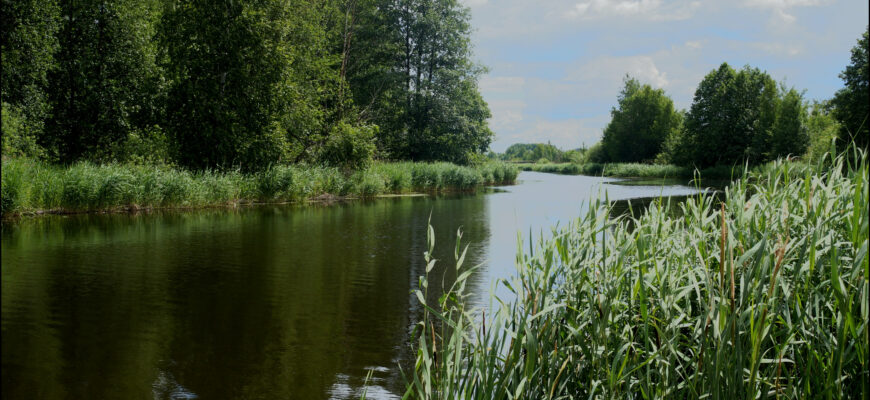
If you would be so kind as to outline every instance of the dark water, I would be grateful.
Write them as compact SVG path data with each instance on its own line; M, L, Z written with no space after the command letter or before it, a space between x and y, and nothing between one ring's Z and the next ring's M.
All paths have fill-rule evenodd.
M410 369L415 353L408 338L421 309L411 292L424 272L423 254L429 216L436 232L436 258L452 261L456 230L461 227L470 246L466 264L485 263L470 283L484 305L495 279L513 275L517 232L548 233L551 226L578 216L588 198L608 193L610 200L693 193L687 186L635 186L604 184L612 179L522 172L519 184L479 195L391 198L326 206L289 206L130 215L96 215L32 218L2 225L2 393L3 399L187 399L262 398L303 399L358 398L368 370L372 370L368 398L400 398L404 387L400 368ZM453 277L439 275L450 263L444 262L434 272L431 282L450 281Z

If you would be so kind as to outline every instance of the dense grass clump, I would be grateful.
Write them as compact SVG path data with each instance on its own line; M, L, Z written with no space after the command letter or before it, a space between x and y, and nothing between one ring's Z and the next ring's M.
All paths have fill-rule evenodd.
M427 310L416 331L418 354L414 372L409 375L408 397L445 399L570 398L699 398L724 399L789 398L868 398L868 362L868 158L855 152L812 168L781 161L736 180L720 198L701 194L677 205L661 199L638 217L609 218L612 204L593 202L587 212L569 225L553 229L553 237L517 253L517 277L503 283L516 298L500 300L494 316L466 308L465 281L474 269L461 266L464 255L457 241L456 281L439 300L427 304L428 279L423 276L417 296ZM669 212L674 206L682 209L677 215Z
M460 166L448 163L378 163L369 168L345 174L339 168L302 165L276 165L258 173L244 174L237 171L223 172L206 171L194 172L166 167L114 164L98 165L83 161L64 167L24 158L2 160L2 215L36 212L82 212L127 209L216 206L241 203L298 201L326 195L345 197L369 197L389 193L405 193L415 191L473 190L481 185L514 183L517 173L516 167L502 163L490 163L473 167Z

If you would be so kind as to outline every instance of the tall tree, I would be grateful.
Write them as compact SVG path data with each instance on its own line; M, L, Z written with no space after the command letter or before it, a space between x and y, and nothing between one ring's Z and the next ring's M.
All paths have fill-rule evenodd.
M355 50L350 53L360 56L349 64L348 79L363 118L369 118L381 127L378 145L388 157L421 160L442 159L464 163L469 152L484 152L493 138L486 121L491 115L477 88L477 78L484 70L471 61L469 11L456 0L383 0L360 3L359 20L362 25L358 32Z
M0 100L3 104L4 121L16 119L20 122L16 127L3 125L3 152L23 152L35 155L35 143L43 128L44 122L50 111L50 105L47 99L48 74L55 66L54 56L59 46L56 35L61 25L60 9L56 1L46 0L3 0L0 4L0 53L2 53L2 76L0 76Z
M50 96L52 114L46 125L45 144L59 161L67 162L83 158L102 160L115 158L114 150L126 140L130 132L146 124L155 116L155 93L159 88L160 74L156 67L156 48L152 40L155 19L159 14L159 3L129 0L61 2L62 27L58 33L60 49L56 56L57 66L49 76Z
M870 56L870 42L868 42L868 28L859 39L857 45L851 49L851 62L840 75L846 86L837 92L832 102L834 106L834 116L841 122L840 139L847 144L854 138L856 145L866 149L870 143L870 105L870 64L867 63Z
M673 102L661 89L654 89L648 84L641 84L635 79L626 76L624 83L624 87L618 98L618 106L612 109L611 113L612 119L604 129L602 141L603 149L611 161L630 162L651 161L659 153L666 138L681 127L681 115L674 109Z

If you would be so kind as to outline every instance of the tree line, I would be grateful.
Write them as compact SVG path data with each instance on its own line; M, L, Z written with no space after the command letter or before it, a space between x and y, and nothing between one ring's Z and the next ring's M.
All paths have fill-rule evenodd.
M819 154L830 148L831 139L838 139L842 146L853 141L862 149L868 147L868 97L870 77L868 73L868 35L866 31L852 50L851 63L840 75L846 86L837 92L833 99L811 104L805 100L803 92L776 82L767 72L748 66L736 70L726 63L706 75L696 89L692 104L688 110L677 110L663 89L655 89L630 77L626 77L616 105L611 112L611 120L604 130L602 140L586 152L584 159L591 162L655 162L700 167L747 162L757 164L781 157Z
M487 149L494 135L486 124L491 112L479 92L477 81L484 68L471 60L469 10L456 0L99 0L3 0L2 5L2 135L3 155L37 157L64 164L80 160L169 162L192 169L230 169L257 170L276 163L311 162L358 167L372 159L441 160L463 163Z

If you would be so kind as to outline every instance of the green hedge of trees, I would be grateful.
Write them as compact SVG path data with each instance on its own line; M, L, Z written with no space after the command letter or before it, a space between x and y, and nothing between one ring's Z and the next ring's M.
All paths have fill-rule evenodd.
M186 0L85 0L74 2L51 0L3 0L2 5L2 55L3 154L37 157L67 164L78 160L171 162L194 169L260 169L278 162L319 162L349 166L364 164L374 155L387 159L468 161L472 154L485 151L494 136L486 124L491 112L479 93L477 81L484 68L471 61L469 10L456 0Z

